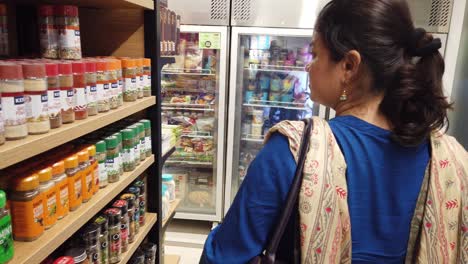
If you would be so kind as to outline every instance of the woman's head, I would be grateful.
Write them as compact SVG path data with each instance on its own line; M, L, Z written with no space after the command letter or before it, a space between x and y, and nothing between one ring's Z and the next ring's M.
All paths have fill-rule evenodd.
M369 98L374 98L380 102L379 110L391 123L394 139L404 145L416 145L428 137L432 131L443 127L447 119L447 111L450 106L443 94L442 77L444 70L443 58L438 51L440 40L434 40L432 35L414 27L406 0L333 0L321 11L316 25L312 49L314 60L308 65L311 81L312 97L316 101L336 109L344 104Z

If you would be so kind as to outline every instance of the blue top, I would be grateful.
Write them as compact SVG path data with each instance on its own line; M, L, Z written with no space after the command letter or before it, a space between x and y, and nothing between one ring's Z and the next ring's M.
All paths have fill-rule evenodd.
M429 142L416 147L403 147L391 141L389 132L350 115L330 120L330 126L345 157L347 165L348 201L351 219L352 245L352 263L404 263L409 235L410 225L424 174L430 158ZM276 133L270 140L249 167L248 173L223 223L211 232L204 247L201 263L245 263L262 252L269 234L279 215L294 177L296 164L289 147L287 138Z

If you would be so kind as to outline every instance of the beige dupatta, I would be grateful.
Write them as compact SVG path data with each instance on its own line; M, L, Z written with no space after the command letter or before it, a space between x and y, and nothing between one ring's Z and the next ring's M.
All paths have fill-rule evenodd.
M453 138L449 136L436 133L431 137L431 146L432 150L431 161L426 171L414 215L411 224L411 230L406 259L406 263L435 263L439 264L450 263L468 263L468 155L464 148ZM305 165L304 172L304 177L299 198L299 204L301 239L301 263L351 263L351 233L350 218L347 201L346 163L343 155L327 122L318 118L314 118L314 128L311 134L311 145ZM272 128L267 138L274 132L278 132L288 137L291 151L297 161L300 142L305 123L298 121L285 121Z

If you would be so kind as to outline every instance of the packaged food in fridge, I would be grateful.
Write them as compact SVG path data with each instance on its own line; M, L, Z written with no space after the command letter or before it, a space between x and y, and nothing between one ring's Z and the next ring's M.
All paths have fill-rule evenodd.
M215 200L214 194L212 177L206 174L193 172L189 179L189 191L187 195L188 201L190 206L199 208L214 207Z
M199 118L196 123L198 131L207 132L212 132L214 129L215 118L210 117L208 118Z
M175 96L171 98L170 103L173 104L190 104L191 102L191 97L189 96L183 95L179 95L181 96Z
M203 93L199 95L196 101L197 104L205 105L212 104L215 99L215 95L210 93Z
M186 173L173 173L174 181L175 179L176 188L175 190L176 194L176 198L179 199L183 200L185 198L188 186L188 174Z
M199 49L197 44L193 42L190 42L187 48L185 56L185 71L190 72L194 72L201 71L202 69L202 50Z

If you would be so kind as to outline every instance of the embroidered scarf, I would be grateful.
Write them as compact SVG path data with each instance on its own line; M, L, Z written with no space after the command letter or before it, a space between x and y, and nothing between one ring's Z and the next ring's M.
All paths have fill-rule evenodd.
M466 150L452 137L439 133L434 133L431 137L431 159L425 174L412 221L406 259L407 264L419 263L423 264L432 263L442 264L457 263L468 263L468 156ZM314 128L311 134L311 142L303 173L303 180L299 197L300 232L301 246L301 263L351 263L351 256L352 248L350 217L347 200L346 163L343 155L327 122L319 118L314 118ZM278 132L288 137L290 149L297 161L304 123L299 121L284 121L272 128L266 138L267 141L272 133Z

